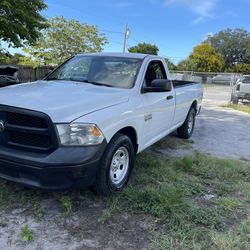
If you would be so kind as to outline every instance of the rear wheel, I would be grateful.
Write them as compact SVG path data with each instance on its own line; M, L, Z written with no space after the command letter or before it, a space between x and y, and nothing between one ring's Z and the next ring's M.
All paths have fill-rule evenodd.
M177 132L179 137L184 139L188 139L192 136L194 128L195 122L195 118L196 114L195 113L195 109L193 108L191 108L187 116L185 121L182 126L177 129Z
M119 133L114 136L114 137L110 142L107 147L101 160L99 168L94 186L94 190L99 194L107 196L122 189L127 183L132 169L135 156L134 152L134 148L132 143L129 137L123 134Z
M233 104L238 104L239 103L239 99L235 97L233 100Z

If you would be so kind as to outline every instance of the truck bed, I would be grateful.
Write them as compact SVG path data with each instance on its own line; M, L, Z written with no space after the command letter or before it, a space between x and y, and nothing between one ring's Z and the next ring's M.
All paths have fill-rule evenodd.
M172 81L174 88L178 88L186 86L195 84L199 84L199 83L191 81L178 80L174 80Z

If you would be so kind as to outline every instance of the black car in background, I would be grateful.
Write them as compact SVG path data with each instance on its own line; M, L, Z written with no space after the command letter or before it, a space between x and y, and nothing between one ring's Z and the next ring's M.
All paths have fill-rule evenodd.
M18 67L9 65L0 65L0 87L3 87L20 83L20 81L18 77Z

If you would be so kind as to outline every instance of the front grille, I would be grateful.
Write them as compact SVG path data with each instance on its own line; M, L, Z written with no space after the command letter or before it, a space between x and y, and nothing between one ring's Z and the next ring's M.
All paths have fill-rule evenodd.
M52 144L52 142L50 136L45 135L41 135L31 134L19 132L12 131L10 132L9 133L9 142L13 144L19 144L36 147L43 148L49 148Z
M36 117L28 115L18 113L8 112L6 122L10 124L18 125L23 126L41 128L47 128L47 126L46 121L39 117Z
M1 144L7 147L28 151L37 152L49 152L53 150L58 146L57 139L54 127L52 122L48 116L42 113L33 111L27 110L11 107L4 106L0 106L0 120L4 123L5 127L4 131L0 133L0 144Z

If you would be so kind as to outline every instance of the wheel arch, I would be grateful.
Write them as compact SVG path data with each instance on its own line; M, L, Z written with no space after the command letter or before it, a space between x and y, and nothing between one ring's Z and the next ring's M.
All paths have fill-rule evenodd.
M136 131L134 127L130 126L128 126L123 128L122 128L115 133L112 138L118 133L121 133L129 137L131 140L133 144L135 153L136 155L138 151L138 136Z
M193 108L195 109L195 114L199 113L198 112L198 101L196 100L194 100L191 105L190 109Z

